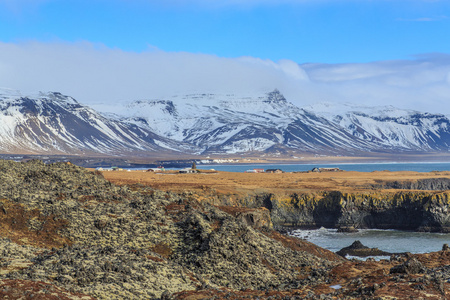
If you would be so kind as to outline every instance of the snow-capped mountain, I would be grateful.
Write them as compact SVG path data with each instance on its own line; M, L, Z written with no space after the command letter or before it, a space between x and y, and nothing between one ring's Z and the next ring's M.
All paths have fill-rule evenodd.
M122 116L102 113L82 105L72 98L58 93L41 93L29 97L10 90L0 89L0 153L73 154L93 153L134 155L203 154L269 153L290 154L361 155L374 152L392 153L405 152L423 153L428 152L448 152L450 148L450 121L446 116L399 109L392 107L368 107L345 104L341 105L326 103L300 108L285 99L278 90L259 96L201 94L173 97L166 99L134 101L121 108Z
M447 116L436 114L424 113L412 110L402 110L392 106L376 107L357 106L349 104L343 104L339 105L327 103L316 104L305 109L313 112L317 115L326 119L331 123L341 127L347 132L356 138L366 141L377 146L378 149L408 150L419 151L450 151L450 121Z
M175 149L179 148L177 144L146 129L127 123L123 123L104 117L92 109L82 105L72 98L58 93L41 93L31 96L24 96L17 92L4 89L0 89L0 153L60 153L71 154L94 153L116 154L126 152L167 151L168 148Z
M233 95L220 96L212 94L189 95L171 100L137 101L127 105L125 114L131 116L128 121L138 126L144 127L168 138L189 143L201 148L203 152L226 153L257 151L263 151L274 145L283 143L283 137L279 127L286 127L300 110L285 99L279 92L275 91L263 97L253 98L248 97L240 98Z
M443 115L435 115L414 111L397 109L393 107L365 107L346 104L342 105L326 103L300 108L287 101L279 91L276 90L261 97L246 97L231 95L197 94L180 97L174 97L169 100L134 101L124 109L124 114L128 116L127 122L146 128L166 137L182 142L186 142L201 148L203 153L235 153L259 151L263 152L284 151L317 153L322 154L350 154L367 152L418 151L448 151L450 147L450 134L449 119Z

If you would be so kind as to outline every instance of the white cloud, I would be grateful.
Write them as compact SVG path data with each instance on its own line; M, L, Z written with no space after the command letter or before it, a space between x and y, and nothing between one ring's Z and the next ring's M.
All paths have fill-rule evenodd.
M174 53L159 51L150 51L141 53L125 52L118 49L109 49L102 46L85 43L68 44L64 43L45 43L32 42L21 44L0 43L0 81L3 86L27 91L42 90L57 90L75 96L82 102L90 103L170 96L175 94L201 92L258 92L262 93L283 85L286 80L299 80L303 74L301 68L285 62L281 64L249 57L234 58L223 58L210 55L186 53L182 52Z
M433 112L450 113L450 85L448 79L450 68L450 55L440 55L419 56L413 60L386 61L361 64L315 65L304 65L303 67L313 82L321 84L324 88L323 93L335 100L366 103L372 105L390 105Z
M140 99L168 98L174 95L200 92L207 93L261 94L279 88L290 101L300 106L304 106L320 101L364 103L370 105L392 105L400 107L450 114L450 55L438 54L419 56L409 60L387 61L362 64L311 64L299 65L292 61L284 60L277 62L250 57L224 58L210 55L181 52L174 53L152 50L140 53L122 51L88 43L50 43L31 42L22 44L0 43L0 86L21 90L25 92L46 91L57 91L70 95L85 104L104 103L113 105L118 102Z

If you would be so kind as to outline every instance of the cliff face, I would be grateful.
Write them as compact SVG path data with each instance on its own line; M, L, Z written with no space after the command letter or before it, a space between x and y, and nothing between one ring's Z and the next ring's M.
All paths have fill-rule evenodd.
M383 189L393 189L416 190L420 190L437 191L450 190L450 178L423 178L425 179L411 180L395 180L393 181L389 180L385 181L377 180L378 184L374 184L372 188Z
M264 206L270 210L274 225L336 228L343 227L393 229L446 232L450 231L450 215L448 214L450 201L450 192L431 192L403 191L395 193L378 193L374 192L362 193L344 193L336 191L333 192L301 193L296 193L286 196L271 194L257 195L253 202L246 199L244 204L252 206Z
M450 232L450 191L410 191L404 190L396 192L392 191L378 192L374 191L347 193L338 191L316 192L298 192L290 194L267 193L249 194L241 196L234 195L212 195L204 196L202 200L218 205L230 205L251 208L266 208L270 213L270 217L274 226L313 227L339 228L344 227L409 230L439 232ZM260 212L253 217L260 219Z

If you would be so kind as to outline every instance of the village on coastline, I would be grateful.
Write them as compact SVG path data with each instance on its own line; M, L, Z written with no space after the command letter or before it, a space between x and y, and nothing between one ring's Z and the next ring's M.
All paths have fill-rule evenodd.
M167 169L161 166L156 168L150 168L142 170L143 172L164 173L177 174L175 173L184 174L190 174L204 172L216 172L216 170L214 169L205 170L201 169L197 169L195 161L190 168L172 169L174 168ZM315 167L308 171L294 171L289 173L298 173L321 172L339 172L344 171L337 167ZM276 168L270 168L266 169L262 168L247 169L244 173L277 173L275 174L286 173L282 169ZM100 167L95 168L96 171L131 171L131 169L122 168L115 166L113 166L108 168Z

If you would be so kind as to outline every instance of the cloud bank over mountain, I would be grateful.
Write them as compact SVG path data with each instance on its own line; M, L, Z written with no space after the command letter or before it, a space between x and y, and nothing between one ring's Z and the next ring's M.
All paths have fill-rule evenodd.
M85 42L72 43L60 42L28 42L24 43L0 43L0 86L20 90L25 92L46 91L57 91L73 96L83 104L104 104L113 105L118 102L142 99L169 98L174 95L197 93L213 93L253 95L268 92L277 87L289 100L300 107L318 102L342 102L363 103L367 105L393 105L398 107L450 114L450 54L429 54L413 57L409 60L384 61L353 64L303 64L289 60L272 61L251 57L228 58L198 53L176 52L166 52L150 47L148 51L138 53L108 48L102 45Z

